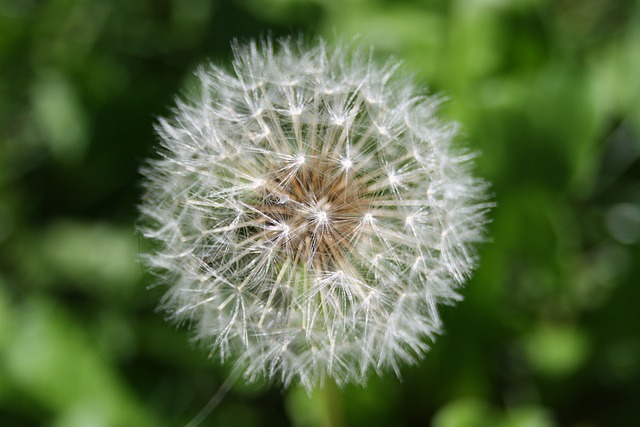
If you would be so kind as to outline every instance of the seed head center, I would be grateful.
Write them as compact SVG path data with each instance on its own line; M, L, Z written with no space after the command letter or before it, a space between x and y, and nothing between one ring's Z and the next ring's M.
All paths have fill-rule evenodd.
M367 199L357 184L353 182L338 162L331 163L315 160L306 163L292 172L280 167L266 180L259 197L260 201L255 207L256 219L264 223L262 238L282 256L318 269L327 269L335 266L348 256L354 242L353 237L362 219L362 214L368 210Z

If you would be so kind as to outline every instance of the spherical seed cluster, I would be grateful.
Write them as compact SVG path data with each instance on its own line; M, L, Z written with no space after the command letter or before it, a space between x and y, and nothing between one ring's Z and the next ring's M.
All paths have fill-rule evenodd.
M157 130L163 145L160 159L151 161L145 170L147 193L142 205L145 236L159 241L158 249L147 256L148 263L170 286L162 306L176 319L189 321L197 331L197 337L223 360L235 360L248 382L260 377L281 380L285 386L294 380L309 389L330 375L340 384L350 381L364 382L370 371L378 372L420 359L441 327L436 305L460 299L456 291L475 267L474 244L482 240L486 212L485 183L469 175L470 154L452 149L456 127L434 118L439 99L419 95L410 81L396 75L397 63L377 67L367 54L341 45L330 50L321 40L310 48L291 40L281 41L276 47L268 40L236 48L232 73L211 65L197 72L202 86L197 97L178 102L174 117L160 120Z

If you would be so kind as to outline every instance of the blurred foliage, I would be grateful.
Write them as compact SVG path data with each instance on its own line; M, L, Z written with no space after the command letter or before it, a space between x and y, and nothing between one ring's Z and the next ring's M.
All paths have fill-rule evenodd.
M637 406L640 401L640 244L640 2L631 0L110 0L0 0L0 426L177 426L192 419L231 373L188 341L188 332L168 324L153 310L162 292L137 263L142 242L135 232L136 204L140 197L138 167L152 153L154 117L168 112L174 95L189 81L192 68L207 60L224 63L230 59L230 41L265 35L297 34L355 38L357 44L374 46L379 57L399 57L420 82L449 97L442 114L462 122L466 141L480 152L478 172L492 182L498 207L493 211L492 240L481 249L482 265L465 291L466 299L457 308L442 308L447 330L420 366L404 368L402 382L391 375L371 379L369 386L338 390L330 385L308 396L296 387L283 393L277 387L236 384L203 426L398 426L471 427L638 426Z

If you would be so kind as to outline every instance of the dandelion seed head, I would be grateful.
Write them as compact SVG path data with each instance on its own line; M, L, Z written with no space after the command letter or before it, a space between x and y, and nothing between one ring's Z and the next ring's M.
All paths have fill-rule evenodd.
M295 381L310 389L330 376L340 383L365 382L370 372L381 373L421 359L442 326L435 305L460 300L458 290L476 266L475 245L483 240L487 211L486 184L470 174L472 155L453 146L457 127L434 117L440 99L422 95L410 80L398 73L396 63L377 66L368 53L340 44L330 47L321 40L310 46L288 39L275 43L271 39L236 46L232 72L212 65L199 69L200 94L178 102L173 117L160 120L157 126L162 155L144 169L147 193L141 207L144 235L158 242L157 248L146 256L147 262L169 288L161 305L174 319L191 323L197 339L223 360L241 365L246 381L262 378L278 380L286 386Z

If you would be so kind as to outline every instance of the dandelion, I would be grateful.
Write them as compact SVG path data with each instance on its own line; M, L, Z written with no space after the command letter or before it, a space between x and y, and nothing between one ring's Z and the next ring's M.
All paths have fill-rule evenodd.
M309 48L299 41L282 40L275 47L270 39L236 47L232 71L209 65L196 72L201 85L197 95L178 101L173 117L158 120L157 130L162 146L160 159L150 161L145 171L147 193L141 208L145 236L158 242L157 248L145 258L169 288L161 306L176 320L190 323L197 339L223 361L233 361L249 383L259 378L299 383L309 390L331 376L337 383L364 382L371 371L380 374L420 360L441 328L437 305L460 300L458 291L477 263L473 246L482 240L487 211L486 184L469 173L473 154L454 148L455 124L444 123L434 116L441 99L422 95L411 80L399 75L395 61L378 67L367 53L342 44L330 49L322 40Z

